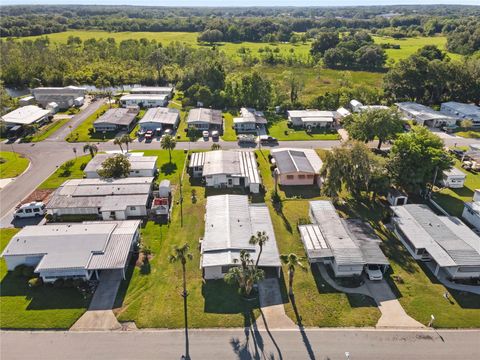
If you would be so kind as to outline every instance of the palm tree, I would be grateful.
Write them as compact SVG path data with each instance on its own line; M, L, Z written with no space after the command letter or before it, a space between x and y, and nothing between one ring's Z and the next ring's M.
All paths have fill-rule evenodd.
M280 259L283 264L287 266L288 270L289 278L289 296L292 297L294 296L293 289L293 281L296 267L298 267L305 271L307 271L307 267L305 267L302 263L303 258L302 258L297 255L293 253L287 254L289 255L284 254L280 255Z
M169 152L169 161L171 164L171 152L176 146L176 140L170 135L165 135L161 140L161 144L160 144L162 149L170 151Z
M93 158L98 151L98 148L96 144L88 143L84 145L83 150L84 153L88 151L90 154L92 158Z
M120 137L120 141L126 145L127 154L129 151L129 143L133 142L132 141L129 134L125 134Z
M261 254L262 254L263 247L265 244L269 239L269 238L265 231L258 231L256 235L252 235L249 241L249 244L254 245L258 245L260 249L257 258L255 266L258 267L259 262Z
M120 137L116 137L113 142L114 144L119 146L121 150L122 154L123 153L123 149L122 145L123 143Z
M174 251L174 253L169 256L169 260L171 264L172 263L180 262L182 266L183 278L183 291L182 296L185 297L189 294L187 294L186 285L186 265L187 261L192 259L193 255L189 252L189 247L188 243L185 243L182 247L175 246Z
M247 296L250 295L251 291L253 290L254 284L264 279L264 271L260 269L253 265L253 260L250 259L250 254L245 250L241 250L240 255L240 259L241 265L239 266L231 267L227 273L224 277L225 282L229 284L238 284L241 293ZM235 262L239 262L237 258Z
M212 151L216 150L220 150L221 148L220 144L216 143L214 143L213 145L212 143L211 149Z

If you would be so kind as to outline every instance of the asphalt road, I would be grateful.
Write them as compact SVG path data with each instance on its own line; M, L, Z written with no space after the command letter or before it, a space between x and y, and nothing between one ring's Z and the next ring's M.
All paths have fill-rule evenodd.
M301 332L297 330L277 331L256 331L249 329L189 330L189 355L192 360L207 359L246 359L271 360L275 359L360 360L388 359L447 360L476 360L480 358L480 331L407 331L344 329L314 329ZM26 359L71 359L103 359L180 359L185 352L185 339L184 332L180 330L162 330L156 331L102 332L34 332L13 331L1 333L1 360ZM347 359L346 352L350 353Z

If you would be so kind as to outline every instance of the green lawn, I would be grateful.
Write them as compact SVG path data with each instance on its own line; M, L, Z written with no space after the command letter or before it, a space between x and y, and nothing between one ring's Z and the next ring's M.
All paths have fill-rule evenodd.
M12 274L7 272L5 260L1 258L0 263L1 290L0 301L0 328L5 329L68 329L86 310L88 303L76 289L59 289L44 286L34 289L29 288L27 283L28 279L23 277L17 278ZM4 248L19 229L0 229L0 251L3 251Z
M290 140L292 141L297 140L336 140L340 138L340 135L335 130L313 129L311 134L307 133L304 129L297 128L299 129L290 128L287 126L288 120L284 118L282 119L277 119L273 121L269 122L267 126L269 135L274 137L281 141Z
M55 189L59 187L62 183L69 179L82 178L84 177L83 169L90 160L91 159L90 155L82 155L84 156L79 156L75 159L71 160L73 164L69 169L63 169L60 167L47 179L37 188L39 189Z
M181 266L177 264L170 264L168 260L174 246L190 243L190 250L194 257L187 265L188 308L189 326L194 328L215 327L242 327L252 317L251 311L240 299L235 288L228 286L222 281L209 281L204 284L199 266L200 256L198 248L198 240L204 233L205 187L190 184L188 176L186 176L182 186L184 198L183 207L184 223L182 228L180 217L180 207L176 204L173 211L172 222L168 225L162 225L149 221L142 230L142 241L153 251L153 256L147 265L131 267L128 273L129 279L123 283L116 300L116 312L120 321L134 321L139 328L180 328L184 326L183 309L183 301L181 297ZM179 176L181 169L178 165L176 172L170 176L176 189L175 200L179 195ZM197 192L197 201L193 202L191 198L192 189Z
M412 38L398 39L394 39L390 37L373 36L374 42L378 44L387 43L398 45L400 45L400 49L385 49L386 53L389 59L392 59L396 62L401 59L407 58L414 53L420 48L426 45L435 45L442 50L446 52L446 44L447 40L445 36L418 37ZM455 60L462 60L462 55L447 52L449 57Z
M455 166L467 175L464 188L454 189L446 188L434 193L432 197L434 201L435 201L450 214L454 216L461 217L464 207L464 203L472 200L475 189L480 189L480 174L474 174L463 169L459 160L456 159Z
M109 109L109 105L105 104L100 106L98 110L91 115L79 125L76 129L72 129L71 134L67 136L66 141L71 142L88 142L93 141L97 142L102 141L107 141L115 137L116 133L105 133L107 134L99 133L93 133L92 136L89 132L89 128L93 128L93 124L97 118Z
M460 130L462 131L455 132L455 135L466 138L472 138L476 139L480 138L480 131L476 130Z
M50 123L41 128L30 140L32 142L38 142L42 141L46 139L53 134L71 119L67 118L64 118L64 119L57 120Z
M14 152L4 151L0 151L0 179L17 177L23 173L27 168L29 164L29 160L22 155Z
M172 158L172 162L170 164L168 150L140 150L134 152L140 152L144 153L144 156L157 156L157 166L160 172L156 182L159 182L165 179L169 180L173 183L179 183L179 175L184 165L185 159L187 154L182 150L173 150L171 153Z

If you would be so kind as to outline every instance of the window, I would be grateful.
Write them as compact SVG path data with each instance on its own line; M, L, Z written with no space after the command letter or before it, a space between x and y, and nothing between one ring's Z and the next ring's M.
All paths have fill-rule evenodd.
M40 209L38 208L34 208L33 211L34 212L36 213L40 212Z
M135 174L139 174L139 170L135 170Z
M297 178L301 179L305 179L306 176L302 174L297 176L299 177Z
M293 175L287 175L287 179L291 180L295 178L294 177Z
M32 213L32 209L25 209L25 213Z
M228 273L230 267L228 266L222 266L221 269L222 274L224 274Z
M310 174L306 176L308 177L306 178L310 179L313 179L314 177L315 176Z
M135 206L131 206L130 209L130 210L135 211L136 209L136 207Z

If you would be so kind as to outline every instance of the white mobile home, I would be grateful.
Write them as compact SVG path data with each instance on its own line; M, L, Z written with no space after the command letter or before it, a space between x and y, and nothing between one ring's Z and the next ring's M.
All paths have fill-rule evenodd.
M135 246L138 242L140 221L117 221L113 222L86 222L79 224L54 224L31 226L27 226L14 235L0 256L5 259L9 271L14 270L16 266L21 265L33 266L35 272L46 282L52 282L60 278L77 278L87 280L94 278L98 279L101 273L112 272L118 272L125 280L125 270Z
M412 102L401 102L395 104L399 110L407 119L415 121L419 125L423 125L429 127L433 127L452 126L456 124L457 120L456 118L434 110L424 105Z
M471 202L464 202L464 208L462 214L462 218L480 232L480 190L476 189L474 192L473 198Z
M124 220L128 218L134 218L146 216L152 197L153 177L132 177L134 178L110 179L76 179L68 180L61 185L53 194L46 207L48 213L54 216L60 217L65 216L96 216L104 220Z
M166 95L169 100L172 97L174 88L169 86L165 86L163 87L135 87L130 90L131 95L132 94L149 94Z
M16 126L21 126L37 124L40 125L46 122L52 114L51 114L50 110L43 109L37 106L33 105L26 105L10 112L6 114L1 117L1 121L9 128Z
M454 167L452 167L452 169L444 171L442 175L441 183L444 187L451 188L460 188L464 187L465 182L466 178L466 174L460 170Z
M120 97L120 104L124 107L133 106L137 106L141 108L163 107L167 106L168 102L168 96L164 94L128 94Z
M248 188L251 193L258 193L260 190L261 181L254 152L240 151L228 151L218 150L216 151L193 153L190 159L189 168L193 177L203 177L207 187L224 188L241 187Z
M146 131L150 130L155 131L158 129L162 129L163 130L168 128L173 129L177 129L180 119L180 112L178 109L162 107L155 107L147 110L145 114L139 122L140 128Z
M241 116L233 119L234 127L237 132L247 132L256 131L260 128L266 127L267 121L263 113L263 112L250 108L241 108L240 113Z
M157 174L158 169L156 164L157 158L156 156L143 156L143 153L128 153L124 155L128 158L131 167L129 177L153 177ZM84 169L85 176L88 178L99 178L98 170L100 170L104 161L108 158L119 154L115 153L110 153L106 154L96 154L94 158L89 162Z
M269 239L263 247L258 266L263 269L275 269L279 277L281 266L275 235L268 208L265 204L249 204L247 195L219 195L207 197L205 224L205 231L204 236L201 240L201 257L200 264L203 271L203 275L206 280L213 279L222 279L230 267L237 266L241 249L249 252L252 260L256 261L259 254L259 246L250 244L250 238L258 232L265 231Z
M32 93L37 103L44 107L46 107L49 103L54 102L58 104L59 109L63 110L71 107L75 105L75 99L84 98L87 92L86 88L84 88L73 86L68 86L64 87L41 87L33 89Z
M413 204L409 204L401 206L391 207L394 214L393 221L395 233L415 259L434 263L434 273L437 277L442 270L447 277L453 279L468 279L480 277L480 238L458 218L445 216L437 216L427 205Z
M331 127L333 126L338 115L335 111L304 110L288 110L287 112L289 121L293 126L300 127L308 128L317 127Z
M202 131L205 130L214 130L223 131L223 122L222 111L218 110L203 108L196 108L189 111L187 122L188 127L195 128Z
M474 104L470 104L462 103L452 101L450 102L446 102L441 104L440 111L443 113L461 120L467 119L472 121L474 127L480 127L480 107Z
M341 219L330 201L310 201L310 217L313 224L309 225L300 225L299 229L307 256L310 263L323 263L331 266L336 277L360 276L367 265L378 265L383 273L388 269L389 263L379 246L381 242L370 226L357 219Z
M115 108L109 109L96 120L93 124L93 126L97 132L129 131L134 127L136 115L140 112L138 107L129 107L127 108Z

